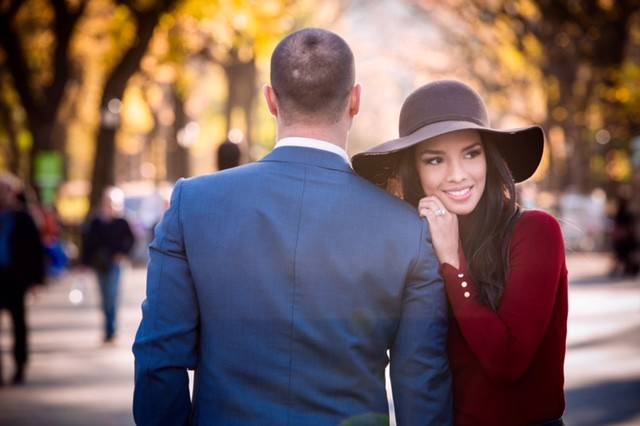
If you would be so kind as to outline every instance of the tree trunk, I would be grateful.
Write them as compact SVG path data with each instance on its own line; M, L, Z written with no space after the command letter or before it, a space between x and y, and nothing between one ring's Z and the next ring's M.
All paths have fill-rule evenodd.
M253 113L254 103L257 93L256 78L257 74L255 58L251 58L248 62L241 62L237 56L237 52L233 51L230 54L230 59L228 63L224 65L224 69L227 79L228 95L225 107L225 114L227 135L231 128L232 112L237 107L241 108L243 112L245 126L242 130L244 134L244 142L247 152L250 153L252 142L251 137L253 122Z
M75 27L80 17L84 12L87 2L82 1L71 7L64 1L52 0L50 4L54 18L52 24L55 45L52 60L54 78L38 95L34 94L31 85L30 77L33 73L27 61L27 56L22 43L15 30L16 25L15 18L24 1L14 1L0 12L0 42L5 54L5 64L12 77L14 87L18 94L27 117L26 124L31 133L33 140L33 145L29 155L29 163L31 168L28 176L33 178L35 173L34 162L38 154L45 151L60 151L64 147L59 140L52 137L61 104L63 99L71 65L69 54L70 41Z
M139 68L140 63L145 53L161 14L167 11L173 4L175 0L165 0L160 2L156 8L142 12L133 11L136 17L137 25L137 33L134 43L125 53L120 61L108 77L100 104L102 119L98 133L94 161L94 167L91 180L92 186L90 198L90 205L92 209L99 204L102 193L106 187L115 183L114 163L116 150L115 145L116 132L119 125L119 112L114 113L118 118L114 120L104 119L109 117L109 102L113 100L121 101L129 79Z
M94 167L92 179L92 189L90 199L90 204L92 208L98 204L105 188L115 183L114 169L115 149L115 142L116 128L101 125L96 140L96 154L94 162Z
M176 90L175 85L171 85L169 96L173 106L175 117L172 129L168 134L166 154L166 160L167 180L174 181L182 177L190 176L189 167L189 149L183 146L178 143L178 132L185 127L188 121L185 110L184 103L180 95Z
M0 122L2 123L7 135L7 146L5 151L7 154L7 165L9 170L16 176L20 176L19 166L20 162L20 157L17 142L17 132L10 108L0 96Z

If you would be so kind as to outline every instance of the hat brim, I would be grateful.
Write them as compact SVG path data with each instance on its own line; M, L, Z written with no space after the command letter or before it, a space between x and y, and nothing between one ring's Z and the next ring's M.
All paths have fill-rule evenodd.
M523 128L504 130L491 129L469 121L442 121L427 125L404 137L385 142L352 157L352 164L356 173L377 184L383 184L394 173L400 152L426 140L449 133L461 130L477 130L483 135L483 139L494 143L506 162L516 183L521 182L531 177L536 170L542 158L545 137L543 129L539 126L531 126Z

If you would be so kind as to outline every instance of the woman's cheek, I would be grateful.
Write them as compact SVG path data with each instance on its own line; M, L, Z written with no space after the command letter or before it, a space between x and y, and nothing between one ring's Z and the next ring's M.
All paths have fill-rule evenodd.
M425 170L426 168L424 165L419 174L420 178L421 186L426 195L432 196L436 194L440 179L438 171L434 170Z

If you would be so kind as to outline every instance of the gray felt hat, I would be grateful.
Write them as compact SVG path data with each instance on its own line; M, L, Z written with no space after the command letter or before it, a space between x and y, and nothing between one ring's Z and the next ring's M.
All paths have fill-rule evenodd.
M522 128L503 130L494 129L490 127L486 106L478 93L464 83L452 80L439 80L420 87L411 94L402 105L399 123L399 138L378 145L364 152L355 155L352 159L354 170L362 176L376 183L383 183L393 172L401 151L428 139L459 130L474 129L480 132L484 141L490 141L495 145L506 161L516 183L521 182L532 176L541 161L545 136L542 128L536 125Z

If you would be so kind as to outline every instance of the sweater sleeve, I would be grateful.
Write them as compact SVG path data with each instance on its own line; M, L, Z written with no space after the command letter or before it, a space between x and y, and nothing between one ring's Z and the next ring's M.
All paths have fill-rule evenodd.
M477 285L469 274L466 261L461 254L459 270L446 263L441 267L448 297L457 321L464 337L488 376L497 381L515 381L526 372L545 334L551 318L561 275L565 266L563 239L558 222L551 216L543 212L527 212L516 226L511 242L510 269L499 309L495 312L479 302Z

